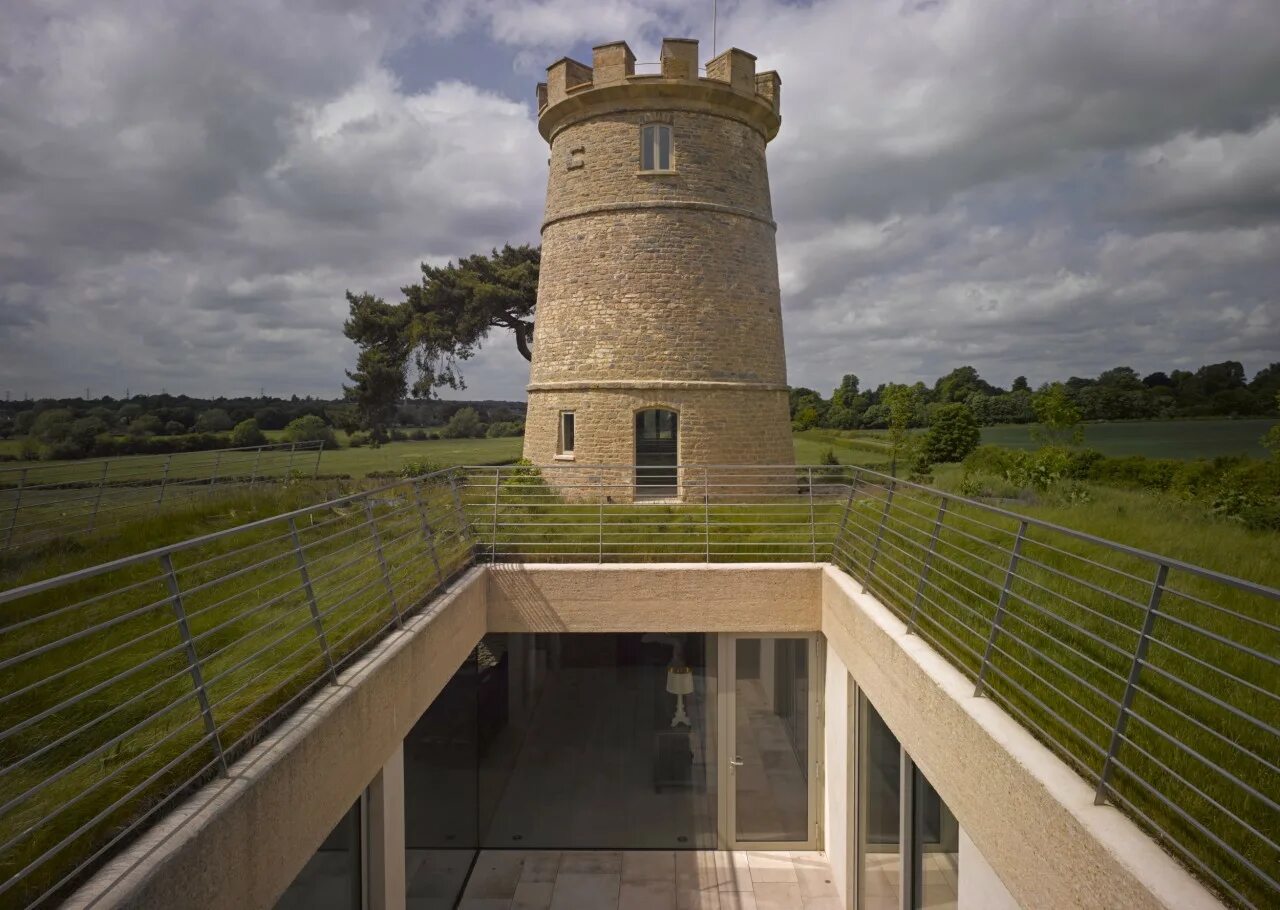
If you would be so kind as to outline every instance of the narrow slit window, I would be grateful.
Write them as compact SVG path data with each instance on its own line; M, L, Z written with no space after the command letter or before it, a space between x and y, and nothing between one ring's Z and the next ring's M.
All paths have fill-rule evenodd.
M560 454L573 454L575 439L575 417L574 412L565 411L560 414Z
M641 171L671 171L672 145L671 126L663 124L651 124L641 127Z

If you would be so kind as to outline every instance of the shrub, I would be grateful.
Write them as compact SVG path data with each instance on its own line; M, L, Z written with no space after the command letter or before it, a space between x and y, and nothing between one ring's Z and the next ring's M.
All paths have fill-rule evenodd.
M247 447L263 445L268 441L254 418L249 418L237 424L231 434L231 443L233 447Z
M961 462L978 447L980 436L979 425L972 412L965 404L956 403L938 406L934 411L932 422L924 441L923 453L930 463Z
M322 442L326 448L336 448L336 439L331 428L326 425L321 417L314 415L307 415L295 419L286 426L284 432L285 439L290 442L309 442L318 441Z
M427 432L421 428L416 428L409 432L409 438L414 441L424 441L429 438Z
M186 426L179 422L174 420L169 420L164 426L164 434L172 436L185 434L187 430Z
M129 423L127 430L130 435L139 436L158 435L164 432L164 424L158 416L146 414L135 419Z
M448 466L427 460L417 459L411 459L405 462L398 475L407 478L417 477L445 470Z
M473 438L483 436L485 431L485 425L481 422L477 413L473 408L465 407L455 412L441 432L443 438Z
M371 441L371 437L369 433L360 431L349 434L347 445L351 448L358 448L370 445Z
M389 440L393 442L406 441L409 437L405 432L399 429L392 429L389 433Z
M523 435L524 429L523 423L519 421L497 421L489 425L485 435L490 438L509 437L517 437Z

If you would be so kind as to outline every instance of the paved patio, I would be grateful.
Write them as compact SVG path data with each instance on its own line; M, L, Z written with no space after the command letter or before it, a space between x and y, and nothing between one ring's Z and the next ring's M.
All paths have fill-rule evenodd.
M809 851L730 852L726 851L654 851L483 851L478 858L459 907L463 910L842 910L824 853ZM408 910L420 910L411 899Z

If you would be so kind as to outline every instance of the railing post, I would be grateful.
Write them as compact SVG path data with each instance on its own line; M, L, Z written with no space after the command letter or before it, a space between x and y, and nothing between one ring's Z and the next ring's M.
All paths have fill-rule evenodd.
M1131 707L1143 663L1147 653L1151 635L1158 612L1169 569L1168 564L1160 563L1155 576L1130 670L1120 704L1116 723L1113 729L1109 746L1100 775L1094 803L1099 806L1105 802L1109 779L1119 748L1124 736Z
M264 446L259 446L255 453L255 457L251 475L250 488L252 488L256 482L261 457Z
M156 502L157 508L163 503L167 481L170 471L173 458L172 452L166 460L163 472L158 496Z
M597 475L598 525L598 563L603 564L604 521L604 498L603 471Z
M840 542L845 533L856 489L861 473L861 469L854 469L850 476L849 491L846 498L839 526L833 539L832 560L838 564Z
M498 534L498 522L500 487L500 468L494 467L494 495L492 509L490 560L491 563L496 563L496 558Z
M873 573L875 563L878 558L880 546L887 523L896 486L896 479L892 479L888 487L884 507L873 546L872 552L869 556L866 577L864 581L864 594L866 581L870 579Z
M215 454L215 462L211 474L211 478L209 484L211 487L215 485L221 461L222 451L218 450Z
M931 566L932 560L936 551L941 529L948 508L948 499L942 497L933 528L928 550L925 555L908 624L908 632L914 631L916 627L916 617L923 598L923 593Z
M101 503L105 489L110 463L109 459L103 461L103 469L99 481L96 499L88 530L92 531L95 529Z
M816 532L816 518L813 487L814 482L813 467L807 467L809 519L811 551L811 561L817 563Z
M704 481L703 485L704 491L704 556L705 562L709 564L711 560L710 497L709 494L709 467L705 465L703 467Z
M327 638L322 625L317 602L310 576L307 561L301 545L295 518L290 518L288 523L300 577L312 617L312 624L323 652L331 682L337 684L336 671Z
M172 606L184 646L189 672L192 679L207 735L211 740L218 762L224 775L228 774L228 767L203 678L199 660L190 631L181 592L171 557L166 553L158 558L164 572Z
M974 693L975 697L982 695L985 682L985 677L997 635L1000 630L1005 609L1016 573L1020 558L1021 549L1028 529L1028 522L1024 520L1020 522L1000 596L998 600L989 635L984 650Z
M475 534L464 508L458 488L457 479L457 472L455 468L449 475L449 488L459 522L459 535L469 537L471 541L472 559L477 557L477 548Z
M366 523L370 529L375 545L377 557L381 567L381 571L396 622L399 627L403 628L403 618L395 596L394 589L383 547L381 536L375 519L371 497L365 497Z
M5 549L10 548L18 520L20 506L29 468L23 468L20 474L13 507L11 513L10 522L6 532Z
M420 516L424 541L427 545L436 572L438 585L443 585L444 579L442 568L439 559L433 532L430 523L427 510L421 495L418 481L411 481L416 506Z

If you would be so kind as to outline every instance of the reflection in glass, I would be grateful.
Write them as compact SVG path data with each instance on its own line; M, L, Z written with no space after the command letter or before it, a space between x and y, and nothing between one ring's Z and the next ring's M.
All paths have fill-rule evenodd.
M478 652L472 652L413 727L404 740L406 884L410 904L452 906L459 896L477 848L477 691L495 668Z
M860 725L858 753L860 818L859 831L863 873L859 876L860 910L893 910L900 905L901 856L900 843L900 772L901 750L896 738L864 695L859 700Z
M800 638L737 638L735 644L735 764L734 771L736 836L739 841L808 841L809 835L808 767L809 763L809 639Z
M958 895L958 823L948 808L917 767L913 772L914 808L913 833L914 869L913 906L919 910L956 910Z
M361 831L361 803L359 798L338 823L277 903L276 910L361 910L363 897Z
M714 682L708 671L707 636L700 634L493 634L484 638L481 649L500 670L492 684L482 681L479 689L480 813L483 846L528 849L715 848L716 828Z

